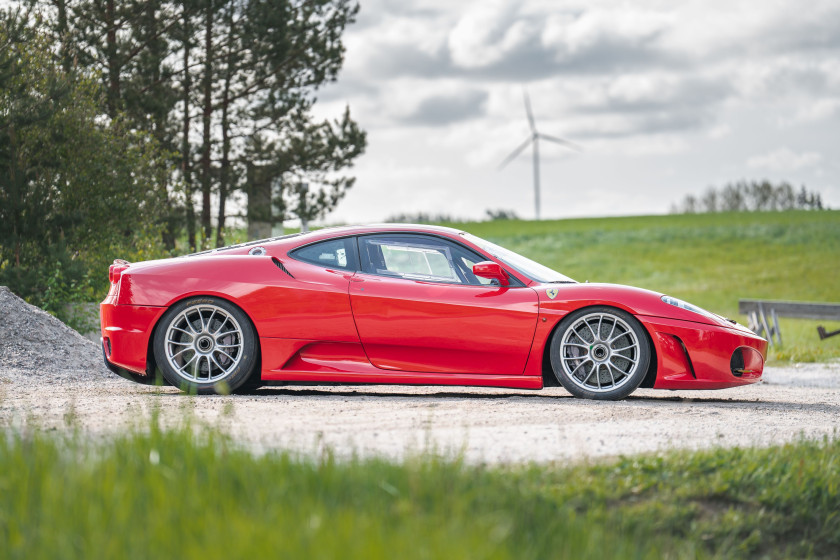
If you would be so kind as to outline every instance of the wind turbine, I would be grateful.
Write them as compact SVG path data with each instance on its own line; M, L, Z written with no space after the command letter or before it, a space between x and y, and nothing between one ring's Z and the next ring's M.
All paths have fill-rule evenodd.
M559 138L538 132L531 108L530 100L527 91L523 91L525 108L531 132L528 138L508 156L503 160L498 169L502 169L531 144L533 147L533 175L536 219L540 220L540 179L539 156L539 143L540 139L559 144L576 151L583 151L580 147L569 141Z

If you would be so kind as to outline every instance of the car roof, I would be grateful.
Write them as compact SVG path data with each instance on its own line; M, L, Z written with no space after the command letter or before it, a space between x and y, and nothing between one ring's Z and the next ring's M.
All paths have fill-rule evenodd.
M378 224L343 226L337 226L324 228L285 239L277 240L276 246L297 246L328 239L356 235L383 233L416 233L438 235L453 238L463 234L462 230L447 227L421 224Z
M329 227L317 230L309 233L317 235L321 233L324 238L368 233L387 232L402 232L431 233L444 234L449 236L458 235L464 231L448 227L420 224L388 223L379 224L340 226Z
M464 231L442 226L419 224L405 224L401 223L391 224L381 224L335 226L323 228L305 233L294 233L265 239L255 240L233 245L194 253L187 256L209 255L250 246L263 245L279 247L303 245L309 243L330 238L364 234L391 232L436 234L451 237L457 236Z

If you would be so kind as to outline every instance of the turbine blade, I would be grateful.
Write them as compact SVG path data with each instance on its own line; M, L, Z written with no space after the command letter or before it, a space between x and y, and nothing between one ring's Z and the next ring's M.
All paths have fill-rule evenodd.
M498 167L497 170L501 170L514 159L533 141L533 137L529 137L509 155L506 157Z
M582 152L583 148L576 144L572 142L559 138L541 133L538 134L540 138L548 141L563 145L575 151Z
M526 113L532 133L536 133L536 129L535 122L532 111L529 96L526 90L523 90Z

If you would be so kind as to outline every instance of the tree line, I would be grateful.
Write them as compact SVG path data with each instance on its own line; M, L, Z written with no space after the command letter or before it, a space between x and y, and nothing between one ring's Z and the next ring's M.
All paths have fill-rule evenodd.
M453 223L467 223L475 220L456 216L444 213L419 212L393 214L385 220L389 223L426 224ZM520 219L514 210L506 209L485 209L484 221L516 220Z
M785 181L775 185L765 179L764 181L741 181L727 184L721 188L710 187L701 195L697 196L690 194L685 196L682 201L672 206L671 213L703 213L749 211L778 211L798 209L813 210L820 210L824 209L820 193L807 190L804 186L797 190L790 184Z
M224 245L233 199L269 189L273 219L313 219L333 209L355 181L346 171L366 147L365 131L352 119L348 108L334 120L318 120L311 114L319 88L337 77L344 59L343 30L354 21L359 5L350 0L22 0L1 12L0 28L0 281L37 295L45 290L42 262L57 262L67 282L83 282L83 271L98 263L99 252L113 258L115 249L131 255L171 254L182 237L191 250Z

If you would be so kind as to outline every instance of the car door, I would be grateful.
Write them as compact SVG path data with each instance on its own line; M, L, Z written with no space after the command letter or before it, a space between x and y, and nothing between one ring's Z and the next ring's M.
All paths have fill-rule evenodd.
M353 314L363 347L373 365L381 369L423 372L488 374L522 374L529 354L538 315L538 297L535 291L522 285L500 286L472 275L472 264L487 259L460 244L436 236L413 234L378 234L359 237L361 271L351 278L349 290Z

